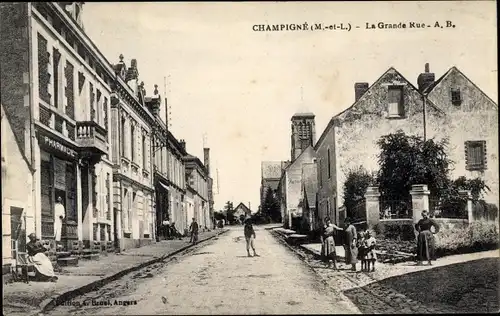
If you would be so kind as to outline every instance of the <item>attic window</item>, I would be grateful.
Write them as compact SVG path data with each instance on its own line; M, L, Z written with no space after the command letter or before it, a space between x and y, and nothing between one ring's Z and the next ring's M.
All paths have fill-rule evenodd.
M388 116L392 118L396 117L403 117L404 115L404 103L403 86L398 85L388 86Z
M453 105L457 106L461 105L462 101L461 93L460 88L452 88L451 91L451 101Z

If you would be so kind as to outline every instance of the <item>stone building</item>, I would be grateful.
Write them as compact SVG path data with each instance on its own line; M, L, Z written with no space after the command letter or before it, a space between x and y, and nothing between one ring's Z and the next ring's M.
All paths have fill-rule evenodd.
M167 219L170 223L174 222L177 230L182 233L189 224L187 218L185 206L185 196L186 192L185 173L184 163L182 158L187 154L183 149L182 145L168 129L165 123L158 117L159 111L159 103L153 98L147 98L147 104L155 115L157 123L157 129L153 139L153 150L154 170L156 223L157 231L161 226L163 221Z
M213 179L211 176L210 161L210 148L209 148L204 147L204 165L207 171L208 179L208 184L207 182L208 190L208 205L209 211L210 225L206 225L210 229L215 229L214 205Z
M19 242L19 247L24 249L26 240L26 235L35 231L35 217L33 205L33 189L31 176L33 171L29 162L29 158L24 155L24 151L20 148L20 144L12 129L10 119L7 117L2 104L1 109L1 134L2 138L1 147L1 167L2 171L1 182L2 226L2 258L3 274L10 273L10 268L14 263L12 242Z
M156 123L155 118L146 105L146 93L142 83L139 83L139 74L137 61L132 58L129 68L123 60L123 55L120 55L120 61L114 67L116 78L113 87L111 118L111 129L113 140L112 148L113 156L113 178L114 206L114 215L116 222L115 234L121 250L151 243L154 237L155 229L155 217L153 200L154 196L151 144L153 129ZM156 87L153 95L156 99L160 99Z
M317 190L318 186L317 175L317 169L316 162L311 163L306 163L302 165L301 197L301 207L303 211L302 214L301 231L305 232L320 231L323 218L319 218L317 211Z
M328 215L338 224L342 216L339 211L343 205L343 185L349 171L361 166L370 171L378 170L377 156L380 151L376 143L381 136L401 130L407 134L439 139L450 137L451 145L448 149L448 154L455 162L454 178L460 175L479 175L484 177L498 198L498 162L497 121L498 113L497 106L460 72L454 67L436 81L427 64L425 71L417 77L418 88L391 66L371 87L368 83L355 83L355 101L351 106L331 119L315 146L318 157L318 212L320 219ZM452 100L462 100L461 106L452 104ZM483 167L482 171L466 169L479 167ZM475 161L467 165L468 158ZM485 151L486 147L492 148L491 152ZM466 154L466 148L473 151Z
M201 228L207 228L211 227L213 221L210 217L209 202L208 187L209 179L208 172L206 168L199 158L189 154L187 154L183 159L185 166L185 171L187 191L189 191L192 196L192 201L193 206L192 213L192 217L188 219L188 223L191 223L191 218L195 217L200 227ZM182 145L185 152L185 144L182 140ZM191 200L190 196L188 200Z
M260 206L264 205L266 197L268 191L271 190L274 195L277 196L277 192L280 180L282 173L290 163L289 161L261 161L261 176L260 199Z
M241 219L242 215L245 219L246 218L251 216L251 209L244 204L245 203L240 202L236 208L234 210L234 216L238 222L239 220L241 224L242 223Z
M35 223L29 229L36 233L37 238L49 240L54 238L54 207L56 199L60 197L65 208L65 217L62 230L61 247L66 248L75 243L80 244L94 240L113 241L111 208L113 201L111 190L113 156L110 147L110 104L111 88L115 75L113 69L85 33L81 24L82 2L52 3L31 2L1 4L1 46L5 48L1 55L1 97L5 112L10 119L10 124L23 156L28 157L31 168L36 171L32 174L33 193L32 210Z
M291 119L291 161L282 172L277 190L278 194L278 200L280 205L282 220L285 227L292 228L300 226L302 215L302 208L299 206L301 197L302 171L302 165L305 163L311 163L316 156L313 146L316 140L314 113L295 113Z

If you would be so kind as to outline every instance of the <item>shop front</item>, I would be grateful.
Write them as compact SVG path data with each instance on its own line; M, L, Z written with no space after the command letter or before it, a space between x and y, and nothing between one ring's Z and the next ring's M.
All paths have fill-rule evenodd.
M166 238L165 228L163 224L164 221L171 221L171 218L169 210L169 188L163 181L156 177L155 187L156 203L155 202L156 208L156 241L158 241Z
M40 161L41 213L41 238L49 240L55 239L58 228L58 221L61 221L59 214L56 214L56 203L62 204L63 211L60 242L65 249L71 241L78 240L78 228L79 222L77 208L77 174L78 154L77 149L69 143L50 135L46 133L39 132L38 137L40 152Z

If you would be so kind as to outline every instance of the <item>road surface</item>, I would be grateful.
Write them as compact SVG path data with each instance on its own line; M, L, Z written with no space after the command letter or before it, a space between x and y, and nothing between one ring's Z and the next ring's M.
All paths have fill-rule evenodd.
M214 240L193 248L189 253L177 257L166 263L160 263L125 277L106 286L98 291L89 293L51 311L50 315L81 315L200 314L311 314L359 313L358 309L342 294L333 292L321 282L317 275L294 254L272 237L267 230L256 228L257 237L256 242L258 257L247 257L242 227L234 227L227 233ZM101 304L111 304L106 307Z

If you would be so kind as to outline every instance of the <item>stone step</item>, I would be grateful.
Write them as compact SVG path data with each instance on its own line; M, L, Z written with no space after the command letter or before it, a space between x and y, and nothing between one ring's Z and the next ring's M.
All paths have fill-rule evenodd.
M76 257L66 257L62 258L58 258L57 263L61 266L78 266L78 261L80 260Z
M83 260L99 260L99 254L87 253L85 254L83 254L80 258Z
M71 256L71 253L66 251L60 251L56 253L57 258L65 258Z

